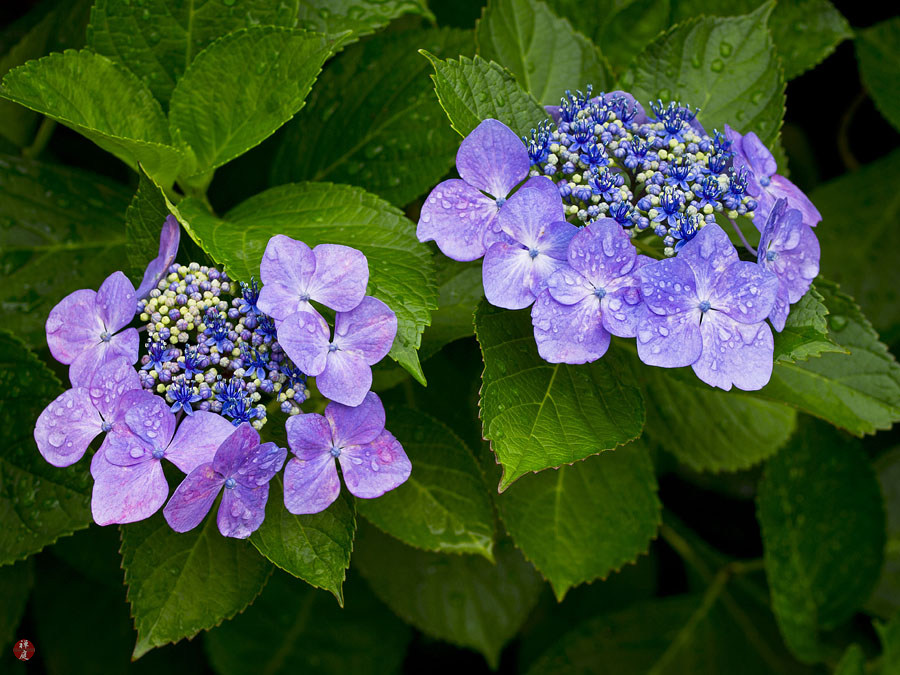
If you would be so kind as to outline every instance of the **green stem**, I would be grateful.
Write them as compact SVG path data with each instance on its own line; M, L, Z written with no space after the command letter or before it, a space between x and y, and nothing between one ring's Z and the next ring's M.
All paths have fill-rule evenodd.
M35 137L31 145L22 149L21 154L27 159L33 159L39 156L46 147L51 138L56 126L56 121L44 116L41 122Z

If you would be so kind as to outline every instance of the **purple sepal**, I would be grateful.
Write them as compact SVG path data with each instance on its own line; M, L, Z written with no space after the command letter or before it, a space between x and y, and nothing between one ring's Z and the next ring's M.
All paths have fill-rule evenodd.
M374 440L367 444L346 446L339 458L345 483L350 493L359 498L367 499L376 498L404 483L411 474L411 464L399 441L385 429Z
M152 290L156 287L171 265L176 257L180 241L180 225L173 215L168 215L165 220L161 229L159 251L158 256L148 264L140 284L135 294L137 299L147 298Z

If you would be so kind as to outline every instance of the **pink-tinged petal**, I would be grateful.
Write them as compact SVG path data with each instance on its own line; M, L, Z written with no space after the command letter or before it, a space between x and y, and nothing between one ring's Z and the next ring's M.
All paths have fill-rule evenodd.
M284 235L275 235L268 241L260 266L260 275L263 285L257 303L259 309L279 322L301 309L309 309L309 286L316 269L316 259L311 249L304 242L298 241Z
M530 167L530 161L527 150L522 141L514 132L501 122L494 119L487 119L480 123L461 143L456 159L456 165L461 178L474 187L496 197L506 197L518 183L526 178Z
M336 311L350 311L362 301L368 284L369 274L367 259L361 251L347 246L330 244L321 244L312 249L316 262L315 271L308 288L310 298Z
M772 332L767 323L745 324L737 322L721 312L710 311L706 313L700 328L703 342L702 354L692 367L699 378L708 384L729 391L733 385L742 390L759 390L767 384L772 374L774 345Z
M628 338L636 337L638 324L644 312L649 311L643 303L640 288L640 283L636 276L627 275L618 279L613 290L608 291L601 301L601 314L604 327L615 336Z
M73 388L62 393L42 411L35 424L34 437L39 450L44 459L53 466L62 467L68 466L81 459L91 442L102 430L102 418L92 402L87 389L81 388Z
M108 433L102 445L104 459L107 463L122 467L126 467L154 460L153 452L158 450L131 432L126 425L119 425Z
M732 149L735 153L735 169L746 168L757 176L772 176L778 169L773 155L754 132L749 132L743 136L726 124L725 129L726 138L732 142Z
M388 354L395 338L397 329L397 321L395 313L382 301L367 295L354 310L337 313L335 319L335 334L333 343L339 350L353 352L361 356L368 365L375 365Z
M109 341L101 341L80 354L72 363L69 372L70 382L75 386L81 386L88 387L96 374L106 363L117 358L124 358L128 363L133 364L138 360L139 350L139 335L136 329L130 328L110 337Z
M135 291L133 284L122 272L118 271L109 276L102 284L99 289L95 300L97 312L105 326L105 330L110 334L116 333L131 322L134 318L137 309Z
M372 384L372 375L371 368L363 357L357 352L340 350L328 353L326 369L316 377L316 385L322 395L334 401L350 406L357 406L362 403Z
M340 490L340 483L334 458L329 454L325 454L317 459L306 461L295 458L290 459L287 463L284 474L284 504L289 512L298 515L319 513L329 507L338 497Z
M379 397L373 392L368 392L361 404L355 407L351 407L333 402L328 404L325 411L325 416L330 426L332 439L338 448L353 445L359 445L371 442L382 432L385 426L386 418L383 405Z
M786 198L790 207L801 212L803 221L807 226L814 227L821 221L822 217L819 211L803 191L787 179L779 175L771 176L771 184L764 189L775 199Z
M120 408L120 402L125 393L141 389L140 379L134 367L125 358L117 357L106 362L102 367L98 368L91 381L89 392L92 402L107 423L114 424L126 412Z
M322 317L311 308L293 313L286 317L277 330L278 340L285 352L300 370L310 376L315 376L321 373L326 366L326 358L330 342L330 330L328 325Z
M155 460L124 467L117 466L106 462L101 455L96 468L92 462L92 473L95 478L92 495L91 508L94 521L101 526L117 523L122 524L140 521L152 516L165 502L168 495L168 486L160 462Z
M268 482L255 488L248 488L238 484L229 490L226 486L217 516L217 525L220 532L223 536L241 539L247 539L262 523L265 517L265 507L267 502L269 489Z
M184 417L165 453L165 457L185 473L189 473L201 464L212 462L219 448L235 431L235 427L227 420L218 414L197 410L193 415ZM258 445L258 433L256 436Z
M379 436L369 444L358 446L352 446L342 451L339 460L347 489L356 497L368 499L380 497L387 492L396 488L407 480L411 472L411 464L399 441L387 430L383 430Z
M744 323L757 323L764 320L770 312L774 303L778 287L778 277L762 266L748 261L737 261L728 267L716 281L709 299L712 308L726 314L735 320Z
M135 293L137 299L146 298L164 276L176 257L180 241L180 225L173 215L168 215L163 224L160 236L159 252L157 257L149 263L145 271L141 282Z
M702 350L702 339L700 333L700 309L662 316L649 311L643 313L637 327L637 349L640 360L647 365L670 368L690 365L699 358Z
M225 479L221 474L217 473L210 463L205 463L192 470L176 489L163 510L163 514L167 522L174 531L181 533L189 531L201 523L208 513L223 486Z
M517 244L494 243L485 255L482 271L484 288L486 299L494 306L509 309L521 309L527 307L533 303L535 296L531 290L532 282L533 261L528 250Z
M601 218L584 227L574 236L568 249L568 262L571 267L581 273L594 287L604 289L615 279L631 271L634 266L637 255L635 247L626 231L615 220L608 218Z
M640 283L641 294L646 305L654 313L661 315L677 314L697 309L699 301L693 269L679 257L662 260L643 266L635 273Z
M583 364L592 362L605 355L610 343L610 334L604 328L600 319L600 301L594 296L588 296L576 304L566 305L558 302L545 290L537 298L531 312L535 340L540 357L551 363Z
M260 445L260 435L249 423L244 422L235 427L230 424L231 430L228 436L215 448L212 460L213 468L219 473L227 477L234 473L251 451Z
M314 413L302 413L297 415L290 416L286 422L286 431L288 444L292 452L303 461L313 461L328 453L333 444L332 431L326 418L322 415Z
M694 274L697 294L701 299L705 299L717 278L721 276L725 269L731 264L739 259L737 251L728 236L718 224L707 224L679 251L677 258L691 266Z
M529 248L536 248L542 235L551 223L564 222L565 213L562 201L558 191L551 191L522 187L501 207L498 222L502 230L514 240Z
M82 353L100 343L105 327L95 305L96 292L89 289L76 290L64 298L51 310L45 325L47 341L50 352L57 361L66 365L70 364Z
M566 265L558 269L547 278L547 288L553 299L562 304L573 305L594 294L595 289L592 284L577 271Z
M279 448L273 441L259 445L248 454L237 468L236 472L229 477L234 478L238 486L248 490L254 490L259 487L267 485L277 472L281 470L286 459L287 451L283 448Z
M176 417L171 411L168 403L161 397L142 390L127 392L123 397L122 405L127 407L124 418L125 423L131 432L151 447L156 449L165 450L169 445L175 431Z
M476 260L484 255L486 249L484 241L486 233L500 227L496 224L499 208L495 201L460 179L451 179L441 183L433 189L421 208L416 234L420 242L435 241L442 253L453 260L462 261Z

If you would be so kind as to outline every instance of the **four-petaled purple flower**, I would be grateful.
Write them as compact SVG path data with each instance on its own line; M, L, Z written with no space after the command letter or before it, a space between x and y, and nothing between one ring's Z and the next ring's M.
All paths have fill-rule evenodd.
M378 497L402 484L410 476L411 464L401 445L393 435L385 429L385 413L379 397L370 391L360 406L349 407L333 402L326 407L324 416L315 413L301 414L289 418L286 426L288 442L295 457L288 461L284 476L284 502L287 509L294 514L309 514L321 512L337 499L341 487L334 460L339 461L347 489L357 497L367 499Z
M783 330L791 305L801 299L809 289L812 281L819 273L820 246L812 229L804 222L802 212L792 208L784 198L776 201L762 234L758 250L758 263L775 274L779 281L775 303L769 318L777 332Z
M191 471L174 492L163 512L166 520L175 532L185 532L194 528L204 519L220 492L225 489L217 514L217 526L223 536L246 539L260 526L264 519L270 481L281 468L286 458L286 450L278 447L272 442L261 444L259 435L249 424L243 423L218 446L211 461L200 464Z
M568 266L560 268L549 277L548 288L539 295L531 313L535 339L540 356L548 362L578 364L592 362L602 357L610 345L610 333L622 337L635 337L638 320L643 310L638 280L634 276L636 270L653 260L644 256L638 256L628 234L612 219L602 218L581 229L571 240L567 254Z
M648 365L671 367L691 366L699 378L708 384L728 390L733 386L746 390L760 389L770 380L773 364L773 335L765 320L772 310L778 286L778 277L756 263L739 260L736 250L721 227L711 223L702 228L682 249L677 257L650 263L637 271L646 308L637 328L637 348L640 359Z
M148 297L150 292L155 288L175 259L180 241L180 225L173 215L168 215L165 220L161 232L158 256L148 264L140 284L135 294L137 299L142 299Z

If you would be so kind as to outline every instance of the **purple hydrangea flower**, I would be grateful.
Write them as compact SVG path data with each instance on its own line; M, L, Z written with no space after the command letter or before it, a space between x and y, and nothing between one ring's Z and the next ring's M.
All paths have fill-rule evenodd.
M70 366L69 375L72 387L87 387L96 371L106 362L118 357L123 357L132 365L139 359L139 338L137 330L133 328L123 329L133 320L136 310L136 299L134 287L122 272L115 272L105 280L98 291L83 289L75 291L64 298L51 311L45 325L48 346L53 357L59 362Z
M411 464L401 445L392 434L385 429L385 415L383 406L378 396L370 392L358 407L350 407L332 402L326 407L324 416L313 413L297 415L289 418L286 425L288 442L292 451L296 456L288 461L284 476L284 501L287 509L294 514L308 514L322 512L339 497L340 485L335 460L339 461L347 489L356 497L368 499L378 497L402 484L410 476Z
M163 512L166 520L175 532L186 532L200 524L211 508L216 498L224 487L224 494L217 513L217 528L223 536L245 539L258 529L264 519L270 481L281 468L286 458L286 450L278 447L273 443L260 444L260 436L249 424L243 423L221 443L211 461L196 466L176 489Z
M753 222L759 230L763 229L777 199L785 197L789 206L801 212L803 221L807 226L814 227L821 219L821 215L814 205L802 191L788 179L776 174L777 166L774 157L753 131L742 135L726 124L725 129L726 136L731 143L734 154L734 169L738 171L743 168L747 171L747 193L759 202L753 216Z
M120 401L127 392L141 389L140 379L134 368L123 358L116 358L102 365L93 376L89 387L75 387L64 392L45 408L38 418L35 426L34 437L39 450L47 462L58 467L68 466L80 460L93 440L101 433L110 431L123 418L125 411L120 405Z
M778 285L777 277L756 263L739 260L736 250L721 227L711 223L702 228L682 249L677 257L654 262L638 270L642 295L647 308L637 326L637 345L639 358L648 365L671 367L691 366L699 378L708 384L728 390L733 386L746 390L760 389L769 381L773 365L773 335L765 319L772 312Z
M608 350L611 333L620 337L635 337L638 321L643 311L639 286L635 271L653 260L645 256L638 256L628 234L612 219L602 218L581 229L571 240L567 254L568 266L559 268L548 279L548 288L539 295L531 314L539 355L548 362L578 364L596 361Z
M311 299L337 311L346 312L355 308L363 300L369 277L367 260L362 252L347 246L328 244L321 244L311 249L304 243L283 235L274 235L268 242L260 267L260 276L264 284L257 301L257 308L270 316L279 324L292 314L301 310L312 311Z
M180 225L173 215L168 215L165 220L161 232L158 256L148 264L139 287L135 294L138 299L146 298L166 273L176 256L180 241Z
M820 246L812 229L805 223L801 212L789 207L787 200L780 199L776 201L762 234L758 250L758 263L775 274L779 281L775 303L769 318L777 332L783 330L791 305L802 298L819 272Z
M562 200L557 189L537 189L523 186L500 212L498 220L503 232L510 238L507 242L494 242L486 252L483 265L483 284L487 301L496 306L509 309L520 309L530 306L538 295L546 286L548 277L556 270L566 265L566 253L569 242L579 229L566 221ZM552 182L542 178L552 188Z
M330 327L318 313L310 311L295 312L282 323L278 330L279 343L296 366L307 375L316 377L316 385L323 396L348 406L357 406L362 402L371 386L372 380L371 366L379 362L390 351L397 329L397 320L393 311L383 302L367 295L352 311L336 313L334 337L330 337Z
M217 449L234 430L233 426L221 416L210 412L198 411L183 420L176 432L176 419L165 400L146 391L140 390L125 393L120 402L124 417L107 436L103 449L95 454L90 465L94 482L91 507L94 520L100 525L135 522L149 517L163 505L168 495L168 486L160 463L164 457L185 473L189 473L199 465L211 461Z
M625 112L632 118L630 122L637 125L643 124L649 122L649 118L646 114L643 108L630 93L619 90L602 94L596 97L590 98L590 103L598 103L602 101L607 107L614 102L618 117L622 119L623 115L619 112ZM544 106L545 110L553 119L558 125L561 120L560 106Z
M461 178L444 181L434 188L423 205L417 227L417 238L422 242L434 240L445 256L458 261L470 261L483 257L489 245L504 239L496 218L512 190L528 176L531 162L528 151L520 138L504 124L494 119L488 119L480 123L463 141L457 153L456 165ZM550 180L544 177L534 177L526 185L546 181L554 189Z

